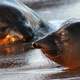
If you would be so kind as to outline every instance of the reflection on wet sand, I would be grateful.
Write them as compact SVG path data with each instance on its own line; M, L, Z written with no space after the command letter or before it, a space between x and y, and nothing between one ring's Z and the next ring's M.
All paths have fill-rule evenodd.
M25 53L25 52L29 50L31 43L26 44L28 43L22 43L20 44L18 43L16 44L4 46L0 46L0 68L7 68L11 67L20 66L25 64L25 59L24 61L25 57L24 55Z
M24 66L22 67L26 66L27 69L29 69L33 68L31 69L36 68L44 68L42 67L46 68L44 67L50 67L51 68L54 62L52 62L44 56L41 50L37 49L31 49L29 50L30 47L28 45L28 47L25 45L17 45L15 46L14 44L13 46L9 46L4 48L0 48L0 68L12 68L19 67Z
M1 68L0 70L1 74L0 72L1 77L0 79L8 78L9 79L13 77L13 80L21 79L21 80L25 79L23 80L29 80L27 79L34 80L45 80L60 79L64 79L62 80L67 79L74 79L72 78L80 79L79 77L80 75L80 69L72 71L65 70L68 68L65 68L59 65L45 57L45 55L43 55L42 51L38 49L33 49L35 50L29 50L26 52L19 54L12 55L4 57L4 58L0 56L0 68Z

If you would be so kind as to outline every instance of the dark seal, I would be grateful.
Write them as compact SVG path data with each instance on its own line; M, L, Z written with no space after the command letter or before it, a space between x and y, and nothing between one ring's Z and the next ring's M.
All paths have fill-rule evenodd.
M52 60L60 64L71 68L71 69L80 67L80 20L76 19L71 20L67 21L61 26L61 28L55 32L52 33L37 41L33 43L33 46L36 48L40 48L46 56L50 58Z

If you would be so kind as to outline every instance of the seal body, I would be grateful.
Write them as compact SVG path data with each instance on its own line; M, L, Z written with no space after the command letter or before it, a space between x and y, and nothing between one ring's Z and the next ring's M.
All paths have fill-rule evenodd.
M34 42L33 46L37 48L40 48L46 56L50 58L52 60L62 65L70 68L73 69L80 67L80 21L75 19L76 20L70 20L64 23L61 28L57 31L50 34L39 40L35 42Z

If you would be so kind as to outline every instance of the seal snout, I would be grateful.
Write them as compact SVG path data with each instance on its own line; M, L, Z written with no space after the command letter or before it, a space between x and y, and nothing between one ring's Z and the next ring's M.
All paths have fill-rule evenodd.
M40 42L35 41L37 42L33 42L32 44L33 48L39 48L40 50L41 46L39 43Z

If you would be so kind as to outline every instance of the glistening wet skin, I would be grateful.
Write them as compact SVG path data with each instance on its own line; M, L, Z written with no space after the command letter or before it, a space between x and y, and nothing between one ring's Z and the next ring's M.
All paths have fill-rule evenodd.
M76 69L80 67L80 58L79 60L80 51L79 49L80 43L79 39L80 35L79 37L80 33L80 23L79 19L74 19L76 20L70 20L64 23L60 29L59 30L48 35L42 39L37 41L34 43L34 47L39 48L43 51L44 54L52 60L55 61L63 66L68 67L71 69ZM57 55L54 54L58 53L57 54Z

